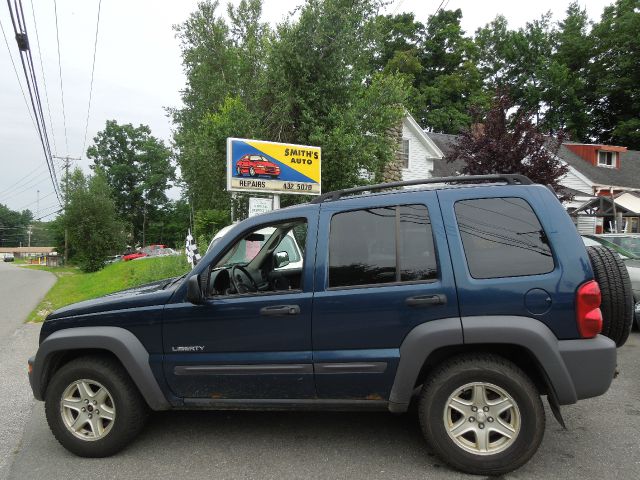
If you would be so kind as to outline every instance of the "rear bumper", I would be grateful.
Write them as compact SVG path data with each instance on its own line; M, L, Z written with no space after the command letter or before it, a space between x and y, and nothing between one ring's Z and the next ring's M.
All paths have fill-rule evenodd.
M572 381L577 400L603 395L609 388L614 377L617 360L616 346L612 339L599 335L592 339L566 340L558 342L559 352L563 360L568 373ZM574 403L561 401L560 403Z

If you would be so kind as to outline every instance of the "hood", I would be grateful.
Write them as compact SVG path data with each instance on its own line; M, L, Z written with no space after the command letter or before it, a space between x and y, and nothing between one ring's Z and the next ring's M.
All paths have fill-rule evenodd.
M129 289L113 293L97 298L76 303L63 307L54 311L47 317L46 321L95 313L159 305L165 304L169 299L180 282L176 282L172 285L166 286L176 279L173 279L166 279L139 286Z

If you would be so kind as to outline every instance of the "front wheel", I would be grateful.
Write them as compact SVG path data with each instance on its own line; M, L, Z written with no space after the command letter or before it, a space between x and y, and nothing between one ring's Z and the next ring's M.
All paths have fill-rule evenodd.
M53 377L46 391L45 406L46 417L52 432L61 445L71 452L83 457L104 457L112 455L125 447L136 437L143 427L147 416L147 406L134 384L126 372L116 361L106 357L83 357L73 360L59 369Z
M500 475L516 469L525 464L537 450L543 437L545 426L545 415L539 393L527 375L514 364L500 357L489 355L466 355L449 360L432 373L425 383L420 397L419 412L420 423L426 440L441 458L453 467L467 473L487 475Z

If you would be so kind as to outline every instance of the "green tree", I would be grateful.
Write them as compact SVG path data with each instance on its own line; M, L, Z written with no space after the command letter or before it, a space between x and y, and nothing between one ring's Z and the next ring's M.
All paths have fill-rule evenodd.
M169 202L157 211L153 219L148 223L146 236L150 241L149 243L165 244L173 248L183 248L186 235L190 226L190 206L184 199Z
M175 176L175 170L170 160L170 151L162 141L152 136L149 127L145 125L135 127L130 124L119 125L114 119L106 122L105 129L99 132L93 140L94 144L87 149L87 156L94 161L93 169L102 171L112 191L118 212L129 226L134 243L142 241L147 222L154 219L156 212L167 204L166 192Z
M635 149L640 149L640 34L640 0L617 0L614 4L605 8L600 21L594 25L592 33L594 41L595 51L590 63L589 74L589 85L594 94L591 115L592 121L590 134L602 143L623 145Z
M227 10L229 21L219 15L219 1L206 0L198 4L197 8L184 23L175 27L177 35L181 42L183 64L188 84L182 94L183 108L169 110L176 129L174 137L178 163L181 169L185 197L190 199L196 210L213 208L230 209L230 198L225 190L226 156L226 140L227 136L244 137L261 137L264 118L260 105L267 49L271 36L268 26L260 21L262 5L260 0L242 0L236 9L229 5Z
M509 113L514 108L514 103L507 94L499 94L494 100L492 105L486 115L476 114L475 126L462 132L451 152L447 155L446 160L452 162L460 159L466 161L462 173L472 175L495 174L522 174L528 176L534 182L550 186L562 196L563 188L558 181L568 172L568 167L559 162L556 155L562 141L562 134L553 141L548 141L535 124L533 113Z
M588 108L590 93L587 81L589 65L593 52L594 43L589 31L589 23L586 11L575 2L569 5L565 17L558 25L558 30L554 37L555 41L555 49L544 77L542 99L547 108L544 115L544 128L548 131L564 130L572 140L583 141L589 141L588 134L590 119Z
M236 10L230 7L227 20L217 13L218 1L203 1L185 23L176 28L182 43L183 62L187 78L187 87L183 95L184 108L170 111L177 130L174 137L186 195L198 210L230 211L230 198L225 189L226 155L226 138L232 136L317 145L323 148L323 189L338 188L364 182L362 170L379 175L392 156L395 147L385 132L401 118L407 88L401 75L373 71L373 48L376 31L374 23L379 5L379 1L309 0L299 9L299 16L282 23L274 33L260 21L261 4L259 0L241 1ZM299 197L284 197L282 203L301 201Z
M61 222L69 229L69 240L70 250L73 260L81 267L83 271L90 272L98 270L102 267L107 256L121 251L124 246L124 229L122 224L118 219L115 203L111 196L111 192L105 175L98 169L93 176L86 178L80 169L76 169L71 176L68 194L68 204Z
M19 246L22 242L22 246L26 246L28 241L28 229L32 222L33 216L30 210L24 210L20 212L12 210L5 205L0 204L0 246Z
M555 30L551 20L551 14L547 13L538 19L527 23L525 27L515 30L510 30L505 18L499 15L492 22L476 31L475 40L478 50L478 64L487 89L492 92L500 89L509 91L515 107L524 112L534 112L536 122L540 123L544 110L543 95L546 78L554 49L554 38Z
M462 10L440 10L429 18L426 26L415 20L412 14L378 17L376 24L378 31L378 40L373 66L386 72L404 75L411 87L408 93L407 107L422 125L432 130L449 133L456 133L468 126L471 120L468 113L471 108L488 105L489 97L484 91L482 77L476 65L477 49L471 38L466 36L461 26Z
M379 5L378 1L323 0L313 1L309 0L301 7L298 19L279 25L276 40L272 43L267 64L267 78L264 95L264 123L269 139L322 146L323 151L322 176L324 190L341 188L364 182L361 172L366 171L379 180L385 165L392 159L395 146L385 133L401 119L406 96L406 86L402 76L382 73L372 75L372 48L375 44L376 32L374 23Z

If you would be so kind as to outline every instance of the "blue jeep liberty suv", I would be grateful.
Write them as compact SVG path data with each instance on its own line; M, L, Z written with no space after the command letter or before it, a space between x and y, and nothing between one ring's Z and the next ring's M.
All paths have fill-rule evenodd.
M541 396L546 396L556 419L564 426L559 407L607 392L616 371L616 347L625 342L631 325L632 297L628 277L620 259L607 248L585 247L573 223L552 191L518 174L456 177L384 184L326 193L307 203L252 217L235 225L187 275L64 307L50 314L42 326L38 353L29 360L29 378L35 399L44 400L47 420L56 439L73 454L90 457L110 456L125 447L141 431L149 410L190 409L376 409L405 413L412 401L417 402L419 421L428 444L447 463L463 472L496 475L518 468L532 457L544 436L545 416ZM300 249L290 249L292 234ZM301 268L283 268L301 260Z

